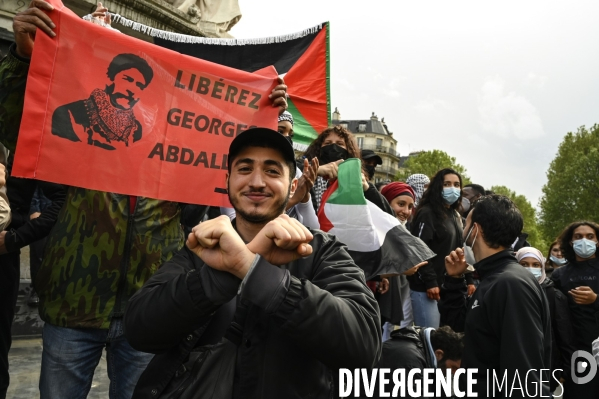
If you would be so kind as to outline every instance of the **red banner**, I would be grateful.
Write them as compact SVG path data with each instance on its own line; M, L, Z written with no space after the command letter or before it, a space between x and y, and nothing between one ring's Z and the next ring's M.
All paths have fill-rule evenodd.
M12 175L98 190L181 202L224 206L228 205L225 180L228 148L232 139L242 131L252 126L262 126L276 129L277 109L272 107L268 95L276 83L277 72L271 67L251 74L180 54L82 20L60 4L50 15L56 26L57 37L51 38L41 32L37 35L28 78L24 110Z

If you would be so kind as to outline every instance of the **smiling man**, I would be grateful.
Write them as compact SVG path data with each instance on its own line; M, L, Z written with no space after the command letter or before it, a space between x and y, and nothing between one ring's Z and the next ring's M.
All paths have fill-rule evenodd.
M248 130L235 138L230 146L228 184L229 197L238 217L233 221L224 216L199 224L189 236L186 248L163 266L130 301L125 313L126 335L135 348L157 354L140 379L133 398L164 397L182 381L203 346L228 340L236 343L236 360L233 381L211 375L193 376L198 382L191 389L200 393L209 384L217 382L219 386L232 386L232 396L248 398L279 398L298 397L327 398L336 395L334 381L337 368L371 368L378 359L381 344L380 315L373 294L366 285L363 274L337 239L319 230L310 230L283 212L297 185L293 150L286 138L274 130L258 128Z
M108 68L107 75L109 82L103 91L98 88L93 90L89 98L64 105L57 108L53 115L52 122L52 134L77 142L82 141L89 144L113 151L119 143L126 146L141 139L142 135L142 127L134 115L133 108L139 100L139 95L150 83L153 77L153 71L145 60L134 54L119 54L113 59Z

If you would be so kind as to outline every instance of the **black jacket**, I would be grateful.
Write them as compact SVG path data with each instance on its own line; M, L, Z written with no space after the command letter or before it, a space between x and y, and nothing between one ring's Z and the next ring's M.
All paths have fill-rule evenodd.
M340 243L332 236L316 230L312 242L313 252L310 256L280 267L273 266L261 258L247 277L240 295L249 305L243 328L243 338L238 350L234 390L237 398L328 398L335 393L334 374L338 368L372 368L378 359L381 345L381 334L379 310L372 293L366 285L363 274ZM126 337L135 349L157 354L138 382L134 398L151 398L153 390L161 391L192 349L188 343L194 340L194 331L200 329L213 314L213 319L203 335L220 338L232 319L231 301L236 297L241 281L232 275L212 269L185 247L178 255L163 265L129 301L124 318Z
M480 277L480 285L468 301L463 294L464 279L447 277L444 284L445 295L441 294L440 309L448 306L453 310L461 306L462 312L465 322L464 352L461 364L463 368L478 368L476 391L479 397L487 397L487 370L494 370L501 380L504 370L508 371L508 388L512 385L516 369L524 382L524 377L530 369L549 369L551 356L551 331L549 307L547 299L541 287L534 276L517 263L510 250L505 250L486 258L474 265ZM531 373L527 381L539 383L540 375ZM521 391L515 390L510 397L515 398L521 397ZM544 375L543 380L548 381L551 376ZM531 393L535 386L530 385L529 390ZM546 387L544 395L548 395L548 387Z
M461 219L457 212L451 209L446 209L447 217L443 220L439 220L432 209L428 206L418 208L415 216L410 225L410 232L415 236L420 238L437 256L430 260L428 264L420 268L418 272L407 278L413 291L423 292L431 288L442 287L445 270L445 257L452 251L459 247L463 247L463 227L461 224ZM465 275L467 284L473 284L472 275L469 273Z
M9 231L5 238L5 244L8 252L16 251L48 235L51 229L55 224L58 214L64 203L66 195L66 189L64 186L47 182L9 176L6 183L7 193L10 202L11 214L11 222L7 229ZM47 208L43 210L38 218L30 219L30 207L33 195L37 186L41 189L46 197L52 201L52 204ZM8 164L9 175L12 167L12 163Z
M568 293L568 291L580 286L589 286L595 293L599 294L599 259L594 258L583 262L571 262L557 269L553 272L551 277L556 287L567 297L574 331L577 339L576 348L592 353L592 342L599 337L599 297L593 304L585 305L576 304Z
M389 369L392 373L398 369L405 369L406 377L410 370L415 369L434 368L435 364L432 357L434 352L429 338L427 338L424 332L424 328L416 327L409 327L392 331L390 335L390 339L384 342L381 357L375 368L379 369ZM379 384L375 384L374 394L371 398L381 398ZM393 380L386 387L386 392L392 392L394 385ZM362 398L368 398L363 388L360 392ZM406 396L401 396L404 398L413 398L406 391ZM417 374L415 380L419 381L421 380L421 375ZM434 391L434 385L431 390L430 386L429 391ZM414 387L416 387L416 381L415 382Z
M567 297L559 290L555 286L551 279L546 278L541 285L545 293L548 300L550 310L552 331L552 343L551 370L562 369L562 373L556 372L556 375L567 375L570 371L571 356L576 350L576 341L569 310ZM550 381L551 390L554 391L557 387L557 382L552 378Z

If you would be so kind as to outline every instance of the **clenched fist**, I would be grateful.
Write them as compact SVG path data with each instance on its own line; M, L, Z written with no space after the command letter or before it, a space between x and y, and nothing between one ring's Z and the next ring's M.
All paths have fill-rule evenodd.
M209 266L214 269L228 272L236 276L241 279L245 277L255 258L255 254L250 251L239 235L234 229L228 216L224 215L202 223L193 228L187 239L186 245Z
M287 215L283 214L268 223L264 227L247 246L251 252L261 255L264 258L271 264L279 266L309 255L312 253L312 248L309 243L314 237L307 228L295 219L291 218Z

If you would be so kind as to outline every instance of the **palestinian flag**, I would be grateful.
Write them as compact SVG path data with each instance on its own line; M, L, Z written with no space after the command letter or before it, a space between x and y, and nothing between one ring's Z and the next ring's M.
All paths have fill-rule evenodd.
M322 230L334 235L348 247L348 251L357 265L363 269L367 280L386 274L400 274L418 264L436 256L422 240L411 235L399 222L396 218L380 209L373 203L365 199L361 179L361 160L353 158L347 160L339 165L337 180L327 190L323 195L318 217Z
M330 87L329 22L294 34L282 36L254 39L222 39L191 37L190 42L178 42L156 37L154 40L156 44L181 53L252 73L273 64L280 76L283 76L288 87L288 111L294 116L294 141L303 144L310 144L318 134L330 125Z

